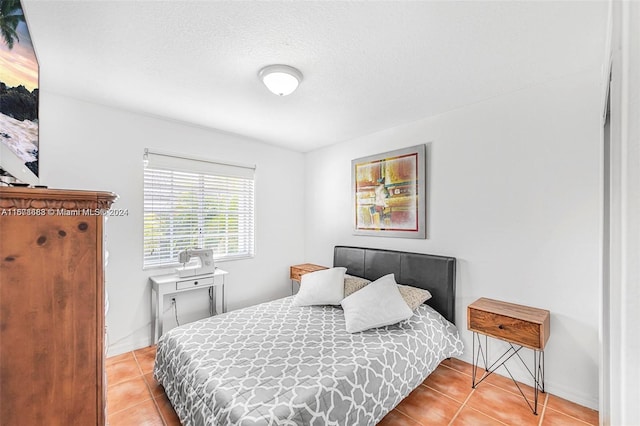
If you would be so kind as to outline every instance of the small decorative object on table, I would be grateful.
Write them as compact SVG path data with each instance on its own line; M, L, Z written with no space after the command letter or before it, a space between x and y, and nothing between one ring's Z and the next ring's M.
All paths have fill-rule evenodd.
M319 265L308 263L302 264L294 265L290 267L291 290L292 296L294 291L294 287L293 282L296 281L300 284L301 276L307 273L321 270L328 269L327 267Z
M179 261L182 265L175 269L179 277L190 277L200 275L213 274L215 270L213 255L213 249L193 248L189 248L179 252Z
M504 366L532 411L537 416L538 395L539 391L544 392L544 348L550 334L550 312L546 310L489 299L481 298L469 305L467 311L467 321L468 329L473 332L473 363L472 386L474 388L498 368ZM534 383L534 402L533 407L529 402L505 363L516 355L532 376ZM502 340L508 343L509 347L494 363L489 366L487 336ZM522 348L528 348L533 350L533 372L527 367L519 353ZM478 380L477 370L481 357L483 361L485 372ZM484 348L481 340L480 335L485 335Z

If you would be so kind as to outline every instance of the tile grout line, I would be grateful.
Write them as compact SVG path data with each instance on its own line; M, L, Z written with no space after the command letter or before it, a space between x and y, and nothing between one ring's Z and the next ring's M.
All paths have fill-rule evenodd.
M501 386L498 384L493 383L489 381L487 381L484 385L489 386L519 397L523 397L521 393L515 391L515 390L505 387ZM528 396L524 396L524 398L528 401L533 403L533 397ZM530 386L524 383L520 382L517 382L521 385L527 386L530 387Z
M465 372L448 365L442 363L438 365L449 369L465 375L469 377L471 377L473 376Z
M427 388L434 392L447 398L448 399L452 400L454 402L460 402L459 400L446 393L443 392L428 385L423 382L418 386L422 386ZM466 397L465 400L467 399Z
M160 418L164 426L168 426L168 425L159 407L155 396L154 396L150 386L145 377L137 357L134 351L130 351L135 361L139 371L144 383L150 398L153 403ZM122 410L110 414L118 413L130 408L135 407L147 401L140 402L140 403Z
M514 395L521 396L522 396L520 393L506 387L501 386L487 381L486 384ZM473 376L465 372L449 366L442 364L440 364L444 367L459 373L463 374L468 377L472 377ZM520 382L517 382L521 385L528 386L526 387L532 388L528 384ZM494 373L495 374L506 379L508 379L507 377ZM526 399L529 400L529 398Z
M522 396L521 394L517 393L512 390L490 382L487 382L486 385L490 386L513 395ZM454 421L467 403L473 393L475 392L476 388L473 388L472 392L468 396L463 404L458 411L454 416L450 422L449 425ZM549 393L545 393L545 398L538 426L542 425L542 421L547 402L549 397ZM473 377L465 372L448 365L440 364L444 367L457 372L465 375L471 377ZM472 407L468 407L486 416L499 423L504 424L503 422L492 417L483 412L476 410ZM526 384L519 382L521 384L527 386ZM530 398L524 397L528 400ZM572 418L572 416L568 416Z
M471 393L467 397L459 409L449 423L449 425L457 418L459 414L466 405L471 396L477 388L472 388ZM521 394L513 392L512 390L489 382L485 383L487 385L513 395L521 396ZM442 363L439 365L451 370L464 375L472 379L472 375L470 375L464 371ZM501 424L506 425L502 421L498 420L487 414L483 412L477 410L472 407L468 407L471 409L480 413L485 416L490 418L495 421ZM443 394L444 395L449 397L449 395ZM423 385L428 387L427 385L421 384ZM546 398L545 400L545 406L546 404ZM437 392L437 390L433 389ZM548 393L547 396L548 399Z
M551 394L547 392L543 392L545 396L545 399L540 419L538 426L542 426L543 420L544 420L544 416L548 408L554 412L558 413L562 415L589 426L597 426L578 418L564 411L558 410L548 406L548 404Z
M454 416L450 422L449 424L450 426L453 422L458 416L463 409L463 408L468 407L469 409L481 414L482 415L489 418L498 423L502 425L508 426L507 424L489 415L470 406L467 406L467 403L471 396L476 390L478 388L472 388L472 390L468 397L466 399L463 404L458 411Z
M132 380L134 380L138 378L142 378L150 398L153 402L154 398L145 379L138 361L134 351L131 351L131 353L138 369L139 375L134 377L130 377L117 383L111 384L113 386ZM149 400L144 400L135 405L118 410L113 412L107 409L110 416L138 406L142 404L147 402ZM110 367L121 362L127 362L124 360L112 364ZM109 383L107 383L107 389L110 387Z
M594 425L584 420L582 420L572 415L560 410L556 409L550 407L550 409L556 412L571 418L587 425L594 426ZM461 369L456 368L453 366L442 363L440 365L444 367L457 372L465 375L470 377L472 376ZM500 386L489 382L487 384L510 393L514 395L520 395L520 394L512 390ZM542 392L546 395L543 410L546 409L546 406L548 398L553 395L547 392ZM463 363L469 364L465 361L458 358L454 358ZM529 387L532 387L525 383L519 382L519 383ZM589 407L579 406L582 408L587 408ZM502 377L507 377L497 374Z
M459 401L446 394L426 385L425 385L423 381L416 389L421 386L423 386L436 393L452 401L457 403ZM393 408L418 424L425 426L422 422L414 418L407 413L397 407Z
M136 360L136 365L140 374L139 374L135 376L126 376L122 378L121 377L119 381L111 381L107 380L107 389L113 386L115 386L130 380L132 380L138 377L143 377L143 375L139 366ZM121 363L127 362L127 360L123 360L125 361L120 361L115 363L108 367L105 367L105 372L106 372L114 366ZM135 356L134 359L135 361Z
M410 416L403 411L398 409L397 410L397 406L393 408L389 413L394 410L401 414L403 416L411 420L417 424L421 426L423 426L422 422L419 421Z
M119 363L128 361L129 359L126 358L121 360L115 361L114 360L115 358L122 357L122 355L133 354L133 350L129 352L123 354L117 355L111 357L107 357L105 360L105 368L106 368Z
M450 426L453 422L455 420L466 405L468 401L476 390L476 388L472 388L471 392L469 394L452 418L449 423Z
M156 396L153 393L150 385L145 377L145 373L144 373L136 355L135 351L131 351L136 361L136 363L145 383L148 392L152 400L158 414L164 426L168 425L160 408L156 400Z
M132 351L132 354L133 356L139 371L141 374L143 376L142 369L135 353L135 351ZM145 382L146 384L146 381Z
M542 426L544 418L546 411L549 395L548 393L545 393L545 398L544 402L540 416L538 424L538 426Z
M161 410L160 409L155 397L152 395L151 395L154 404L162 422L163 422L163 425L168 426L168 424L164 417L164 416Z
M581 423L585 425L592 426L594 426L593 424L580 419L563 411L549 407L549 409L555 412L570 418ZM597 424L595 425L596 426L597 426Z
M472 387L472 390L465 400L462 405L451 420L449 424L450 424L455 420L466 405L471 396L477 389ZM451 370L464 375L470 378L474 377L465 371L456 368L452 366L441 363L440 365ZM505 424L504 423L484 413L474 409L473 407L469 407L469 408L482 414L501 424ZM500 389L505 390L497 386L494 386ZM460 361L463 362L465 361ZM491 383L486 383L489 384Z
M146 403L150 400L146 399L144 400L139 402L133 405L117 411L114 411L108 410L108 416L112 416L116 414L120 413L133 408L137 407L142 404ZM153 398L150 399L153 400Z
M146 389L149 391L146 381L144 378L134 353L131 351L132 356L135 363L138 368L138 375L132 376L127 377L115 383L107 381L107 393L110 388L121 385L127 382L137 380L135 379L141 378L145 384ZM109 415L117 414L123 411L139 405L144 402L147 402L147 400L142 401L132 406L112 412L112 411L108 409L108 399L107 402L107 411ZM112 364L107 367L105 365L105 371L120 363L126 362L129 360L123 360ZM153 399L153 395L149 392L151 399Z
M484 412L477 409L473 407L469 406L469 409L481 414L482 415L491 419L496 422L500 424L500 425L509 426L509 424L505 423L501 420L499 420Z
M403 411L397 408L397 405L394 409L406 417L410 419L416 423L420 425L423 423L415 419Z
M501 386L488 381L484 384L487 386L491 386L492 387L508 393L514 395L521 397L522 395L506 387ZM472 379L472 376L460 370L444 364L439 364L444 367L456 372L463 374ZM477 411L497 421L502 424L504 423L490 416L483 412ZM521 385L530 386L521 382L519 382ZM530 398L524 397L528 400ZM477 388L473 388L474 391ZM546 392L545 395L549 395ZM465 404L467 402L465 399ZM546 405L546 398L545 403ZM500 376L503 377L505 376ZM458 412L456 415L457 416Z

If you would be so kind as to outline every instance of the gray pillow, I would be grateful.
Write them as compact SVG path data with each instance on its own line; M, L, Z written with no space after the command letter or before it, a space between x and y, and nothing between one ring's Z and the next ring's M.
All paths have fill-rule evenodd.
M427 300L428 300L432 297L431 293L427 290L405 285L398 284L398 288L403 298L412 311L415 310Z
M344 284L344 297L346 297L365 287L365 286L371 282L371 281L364 278L349 275L345 273Z

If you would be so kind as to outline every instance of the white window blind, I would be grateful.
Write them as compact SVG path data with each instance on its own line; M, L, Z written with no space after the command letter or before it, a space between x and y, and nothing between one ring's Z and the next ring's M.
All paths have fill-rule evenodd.
M146 151L145 156L144 183L144 268L177 264L178 251L192 247L213 248L215 259L224 260L251 257L254 253L254 168L220 163Z

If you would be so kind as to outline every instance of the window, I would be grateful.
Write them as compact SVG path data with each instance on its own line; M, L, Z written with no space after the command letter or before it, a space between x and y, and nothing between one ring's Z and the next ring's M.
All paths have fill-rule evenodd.
M254 253L254 168L213 162L150 152L145 152L144 187L144 268L173 265L177 264L178 252L189 247L213 248L215 260L225 260L252 257Z

